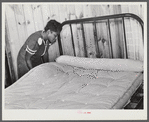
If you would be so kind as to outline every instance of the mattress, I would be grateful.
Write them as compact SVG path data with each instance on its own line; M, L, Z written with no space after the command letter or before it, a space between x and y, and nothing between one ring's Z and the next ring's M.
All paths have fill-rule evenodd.
M118 71L98 69L87 68L70 65L60 62L53 62L49 63L46 63L38 66L31 70L25 75L12 85L5 89L5 109L118 109L123 107L127 102L135 91L138 86L142 83L143 76L142 72L124 71Z

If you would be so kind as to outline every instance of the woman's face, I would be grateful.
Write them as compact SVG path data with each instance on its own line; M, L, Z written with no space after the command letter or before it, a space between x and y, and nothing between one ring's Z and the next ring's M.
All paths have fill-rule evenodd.
M49 29L48 34L48 40L52 43L56 42L57 36L58 36L57 32L51 31Z

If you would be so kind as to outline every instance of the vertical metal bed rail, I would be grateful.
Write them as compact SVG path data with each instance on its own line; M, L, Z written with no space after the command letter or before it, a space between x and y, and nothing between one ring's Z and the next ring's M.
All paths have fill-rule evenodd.
M110 47L111 53L110 51L111 55L111 58L113 58L113 54L112 43L111 34L110 25L109 18L108 21L108 27L109 33L110 43Z
M75 47L74 42L72 29L72 25L70 24L69 23L71 33L71 37L72 43L73 48L74 56L76 56Z
M60 33L58 36L58 41L59 51L60 55L63 55L63 52L62 47Z
M81 22L82 34L83 40L84 52L85 57L87 57L87 51L86 47L85 34L84 29L83 22Z
M124 47L125 45L124 49L125 47L126 59L128 59L128 55L127 44L126 37L125 24L124 17L122 17L123 28L124 40L124 44L125 42Z
M99 48L98 43L97 34L96 21L94 21L93 24L94 37L95 43L96 53L96 57L99 58Z
M141 25L142 30L142 34L143 44L144 46L144 31L143 22Z

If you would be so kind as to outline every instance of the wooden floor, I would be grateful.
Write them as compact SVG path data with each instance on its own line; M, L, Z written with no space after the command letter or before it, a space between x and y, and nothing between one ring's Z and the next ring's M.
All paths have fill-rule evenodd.
M134 94L133 94L132 98L131 98L129 103L123 108L125 109L143 109L143 96L144 98L143 93L143 82Z

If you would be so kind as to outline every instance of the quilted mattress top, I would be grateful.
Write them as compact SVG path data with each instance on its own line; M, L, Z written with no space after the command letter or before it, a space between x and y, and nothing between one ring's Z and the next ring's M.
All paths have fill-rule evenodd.
M121 108L125 104L132 94L136 88L142 81L137 79L143 74L134 72L127 72L107 71L91 69L86 69L68 65L63 64L54 62L50 63L46 63L39 66L31 70L25 75L12 85L5 89L5 108L8 109L104 109Z

